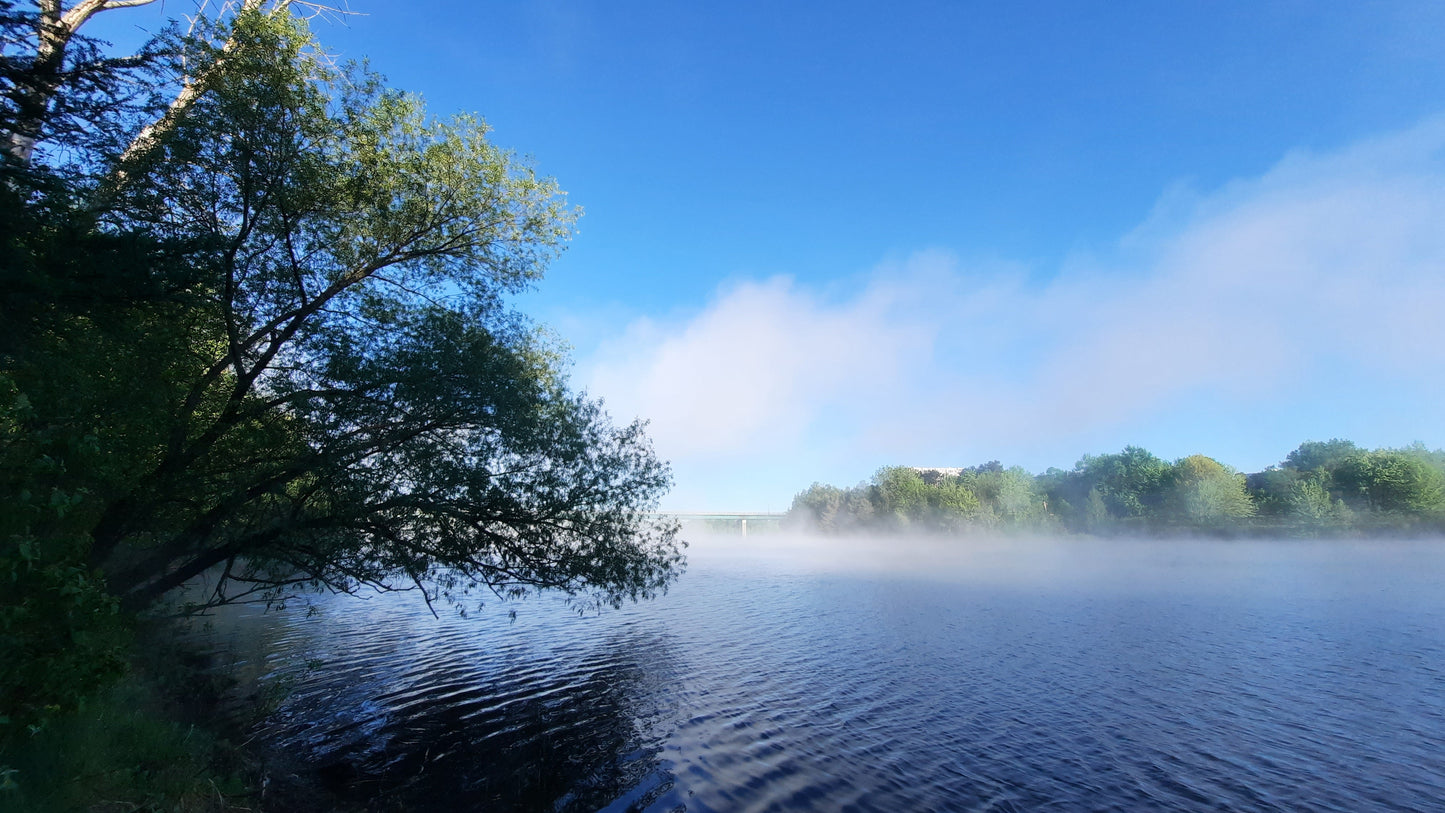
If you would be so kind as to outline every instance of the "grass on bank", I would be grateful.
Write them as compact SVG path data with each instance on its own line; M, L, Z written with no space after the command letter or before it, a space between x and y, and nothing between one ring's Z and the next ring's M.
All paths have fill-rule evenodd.
M204 660L170 646L138 645L129 670L117 682L86 701L79 710L51 718L37 730L12 730L0 724L0 813L46 813L50 811L224 813L260 810L253 763L235 742L245 723L218 713L226 679L204 668Z

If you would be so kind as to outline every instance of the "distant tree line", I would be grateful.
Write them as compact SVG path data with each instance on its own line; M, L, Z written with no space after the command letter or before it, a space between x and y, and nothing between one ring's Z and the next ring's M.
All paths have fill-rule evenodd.
M870 480L848 489L817 483L795 496L787 517L789 524L829 532L904 530L943 532L1003 530L1092 533L1194 533L1319 535L1382 532L1437 532L1445 530L1445 450L1430 450L1421 444L1395 449L1363 449L1347 439L1303 442L1278 465L1248 475L1203 454L1168 462L1135 445L1115 454L1086 455L1070 470L1051 468L1037 476L1020 467L1005 468L997 461L962 469L881 468Z

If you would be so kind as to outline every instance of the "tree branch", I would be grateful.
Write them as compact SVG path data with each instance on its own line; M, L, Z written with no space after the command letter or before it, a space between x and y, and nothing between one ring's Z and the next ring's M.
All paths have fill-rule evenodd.
M178 122L204 92L209 81L227 65L229 57L239 45L233 34L227 38L217 58L194 75L186 77L180 90L162 115L142 129L123 152L103 187L107 198L114 198L130 181L133 168L159 146L164 137L174 130ZM267 0L243 0L239 14L258 10ZM272 13L277 13L289 5L290 0L278 0ZM141 4L135 0L115 0L117 2ZM101 0L102 6L112 0Z

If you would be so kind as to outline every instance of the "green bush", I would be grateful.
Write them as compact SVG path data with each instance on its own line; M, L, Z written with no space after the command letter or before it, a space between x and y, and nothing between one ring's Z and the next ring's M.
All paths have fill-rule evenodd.
M181 722L158 684L143 672L132 671L108 688L80 704L74 711L53 715L41 726L0 740L0 811L19 813L50 811L236 811L253 808L244 779L247 767L237 751L208 728Z
M7 379L0 375L0 735L41 725L56 712L74 709L82 699L122 673L127 640L127 625L100 577L85 565L90 546L83 519L75 516L86 495L84 489L75 485L74 469L93 454L93 444L85 438L66 438L37 420L25 396Z

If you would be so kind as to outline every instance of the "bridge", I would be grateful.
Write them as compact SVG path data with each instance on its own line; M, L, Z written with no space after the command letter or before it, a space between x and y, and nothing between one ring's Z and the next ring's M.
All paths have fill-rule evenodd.
M656 512L653 516L674 518L680 521L684 527L719 532L735 532L745 536L752 532L774 532L781 529L785 513L759 512Z

